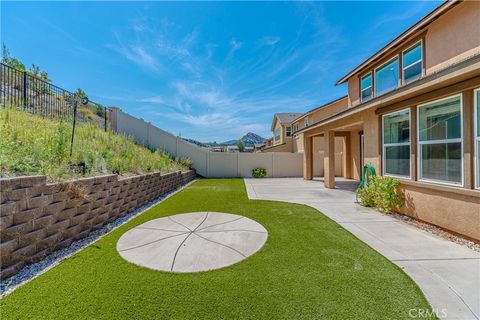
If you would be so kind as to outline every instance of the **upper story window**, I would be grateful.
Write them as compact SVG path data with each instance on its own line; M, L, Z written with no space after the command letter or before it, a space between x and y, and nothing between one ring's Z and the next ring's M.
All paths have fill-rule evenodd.
M299 124L297 123L298 124L294 124L293 129L294 131L298 131L299 129Z
M371 73L369 73L361 78L361 101L365 101L371 98L372 96L372 77Z
M403 83L408 83L415 80L420 78L422 75L423 64L422 43L421 41L416 44L402 53L402 57Z
M410 177L410 109L405 109L400 111L388 114L383 116L383 171L384 175L389 175L408 178Z
M379 68L375 69L375 95L377 96L381 94L392 90L398 87L399 77L399 61L398 57L394 58Z
M459 185L463 184L463 157L462 144L463 140L462 127L462 100L461 95L457 95L425 104L418 107L418 138L420 158L419 161L419 176L421 180L428 180Z
M292 135L292 130L290 129L293 129L289 126L287 126L286 129L286 136L288 137Z
M305 118L304 121L304 125L306 128L309 124L309 122L308 118Z
M273 135L274 141L276 141L280 140L280 128L278 128L274 130Z

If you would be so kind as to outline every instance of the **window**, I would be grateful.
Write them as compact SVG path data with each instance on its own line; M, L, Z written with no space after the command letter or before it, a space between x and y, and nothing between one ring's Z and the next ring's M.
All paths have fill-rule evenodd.
M475 132L474 136L475 144L475 159L476 183L476 187L480 189L480 88L474 91L474 104L475 112L474 110L475 116L475 124L474 128Z
M274 136L274 142L276 142L280 140L280 128L276 128L278 129L275 129L273 134Z
M309 124L309 122L308 118L305 118L304 121L304 125L306 128Z
M294 125L293 128L294 131L298 131L299 129L299 124L298 123Z
M410 110L408 109L389 114L383 116L383 174L409 178L410 176Z
M422 59L422 42L418 42L417 44L403 52L402 68L403 72L403 82L408 83L415 80L420 78L422 75L422 70L423 66Z
M290 126L287 126L286 129L286 136L288 137L292 135L292 131Z
M371 98L372 96L372 77L371 73L369 73L361 78L361 101L365 101Z
M375 95L377 96L381 94L392 90L398 87L399 73L399 64L398 57L395 57L394 59L384 65L380 67L375 70Z
M452 184L463 184L463 161L462 138L462 104L461 95L441 99L418 107L418 124L419 162L419 175L420 179L440 182Z

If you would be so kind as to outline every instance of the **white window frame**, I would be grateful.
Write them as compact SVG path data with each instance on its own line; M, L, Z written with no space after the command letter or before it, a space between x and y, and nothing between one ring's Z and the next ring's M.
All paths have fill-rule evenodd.
M292 135L292 128L291 126L287 126L286 125L285 130L286 137L291 137Z
M400 68L400 58L399 54L397 54L387 61L381 65L374 69L373 76L373 81L375 81L371 83L375 83L374 89L375 91L378 86L378 82L377 84L376 78L377 70L382 68L390 63L396 59L397 59L398 63L398 67ZM377 97L388 93L396 89L401 86L400 75L400 69L398 70L399 76L397 79L397 83L396 87L378 94L377 96L376 90L374 93L373 91L373 96Z
M424 59L423 52L423 40L419 40L419 41L415 43L401 52L402 62L401 70L402 70L401 80L404 85L415 81L420 79L424 76L423 59ZM410 64L411 65L404 66L404 53L409 50L418 45L419 43L421 47L420 53L421 51L421 58L415 62ZM420 77L412 80L411 79L408 83L405 79L405 69L412 66L419 62L420 62L422 66L421 71Z
M305 118L304 121L304 126L307 127L309 126L309 122L308 118Z
M373 76L373 72L371 71L367 73L360 77L360 101L362 102L367 101L373 98L374 96L374 90L373 85L374 81ZM362 82L363 78L367 77L369 74L371 77L371 84L369 87L363 88L362 87ZM369 98L365 99L362 98L362 92L370 88L371 88L371 95Z
M478 111L479 106L480 102L477 98L477 92L480 92L480 88L478 88L473 91L474 105L474 136L473 136L475 152L474 155L474 171L475 189L480 189L479 176L480 178L480 168L478 165L478 160L480 156L480 148L478 148L478 141L480 141L480 136L477 136L478 129L478 121L477 117L479 116Z
M418 152L417 159L418 181L428 182L433 183L452 186L463 187L464 185L464 163L463 122L463 98L462 94L457 94L446 97L430 101L417 106L417 148ZM455 97L460 97L460 105L461 137L454 139L448 139L425 141L421 142L420 139L420 125L419 127L420 119L420 111L421 107L445 100L450 99ZM457 183L449 182L442 180L422 178L422 145L427 144L452 143L458 143L459 141L461 144L461 183Z
M383 151L382 160L382 175L392 177L398 178L400 179L411 180L412 175L412 171L411 142L412 123L411 122L411 108L410 107L399 110L382 115L382 153ZM386 144L384 143L385 139L384 137L385 131L385 117L391 115L403 112L404 111L409 110L409 142L397 143L390 143ZM386 148L393 146L405 146L408 145L410 153L409 164L409 174L408 176L392 174L386 173L385 169L386 159Z

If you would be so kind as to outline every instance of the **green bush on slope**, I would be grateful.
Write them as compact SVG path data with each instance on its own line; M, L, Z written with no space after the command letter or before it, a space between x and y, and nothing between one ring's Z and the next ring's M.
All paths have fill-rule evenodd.
M130 138L104 131L93 124L79 123L75 129L75 135L72 158L70 155L70 147L72 123L67 121L54 120L30 114L10 108L0 108L0 168L1 176L45 174L50 180L67 179L83 175L68 168L70 164L77 164L83 161L86 165L86 176L113 173L119 173L123 175L136 174L159 171L164 172L169 172L186 169L185 165L178 162L159 150L153 152L146 148L138 145Z

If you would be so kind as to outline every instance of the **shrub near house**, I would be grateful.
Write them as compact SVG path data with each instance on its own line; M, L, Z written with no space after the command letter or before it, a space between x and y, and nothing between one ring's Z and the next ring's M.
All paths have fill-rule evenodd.
M394 210L394 209L403 207L404 203L404 197L398 189L399 181L391 177L381 176L371 176L369 183L366 187L358 190L357 192L361 200L361 204L367 207L374 207L383 212L388 213Z

